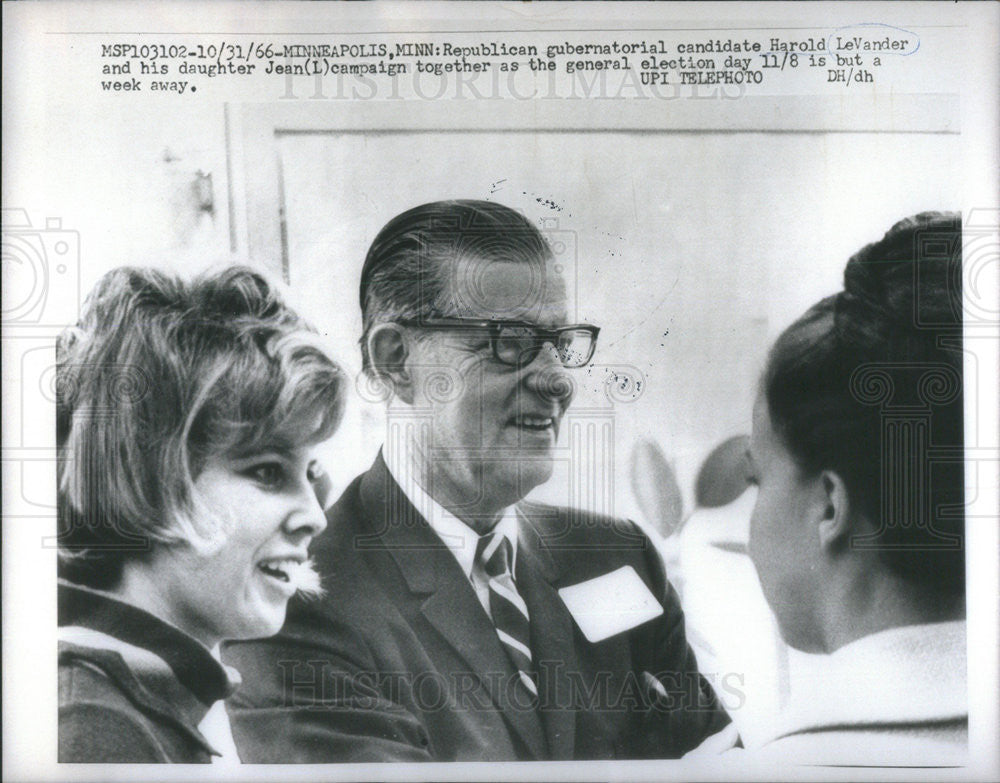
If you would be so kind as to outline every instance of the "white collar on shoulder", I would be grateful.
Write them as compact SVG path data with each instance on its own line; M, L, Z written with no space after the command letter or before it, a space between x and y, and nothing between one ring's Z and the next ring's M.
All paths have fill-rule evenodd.
M385 459L388 471L409 501L454 555L467 576L472 578L479 533L434 500L416 480L406 458L391 460L386 454ZM501 517L494 529L510 541L513 554L512 570L516 565L518 534L518 521L516 507L510 506L502 512Z
M802 656L801 671L794 671L790 702L777 719L771 737L828 727L873 724L904 724L965 718L968 714L966 643L966 622L960 621L897 627L863 637L827 655Z

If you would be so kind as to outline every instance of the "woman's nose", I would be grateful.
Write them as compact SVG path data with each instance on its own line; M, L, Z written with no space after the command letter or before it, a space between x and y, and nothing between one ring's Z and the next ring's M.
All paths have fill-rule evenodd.
M327 525L325 513L318 494L312 482L303 481L297 494L296 502L298 507L295 513L289 515L287 523L290 533L306 533L314 538L323 532Z

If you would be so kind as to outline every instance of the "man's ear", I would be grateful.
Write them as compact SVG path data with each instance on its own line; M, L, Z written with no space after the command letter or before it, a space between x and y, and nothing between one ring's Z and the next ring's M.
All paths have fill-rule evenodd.
M840 475L832 471L827 470L822 472L819 478L824 506L818 530L820 539L820 545L824 550L839 545L850 535L851 517L850 503L846 486Z
M389 384L392 394L408 404L413 404L413 394L412 381L407 366L409 347L403 330L396 324L386 323L375 326L367 336L368 353L374 373L385 382Z

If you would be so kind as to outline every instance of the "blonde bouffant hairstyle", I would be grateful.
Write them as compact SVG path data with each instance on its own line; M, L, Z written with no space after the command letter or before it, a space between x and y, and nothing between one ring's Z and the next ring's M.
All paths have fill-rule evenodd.
M97 588L110 589L119 581L124 563L161 546L191 546L208 550L222 541L225 523L202 508L193 485L208 457L314 444L330 438L341 420L346 378L309 325L285 304L277 290L264 276L246 267L232 267L188 281L150 268L122 267L107 273L90 293L78 324L63 333L57 343L57 440L60 447L58 490L60 576Z

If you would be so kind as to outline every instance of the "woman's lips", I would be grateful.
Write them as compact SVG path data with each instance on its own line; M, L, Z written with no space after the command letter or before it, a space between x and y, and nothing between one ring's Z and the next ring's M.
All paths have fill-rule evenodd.
M310 561L303 555L296 555L289 557L283 557L269 558L262 560L257 564L257 568L269 581L289 596L298 591L313 593L320 591L320 581Z

